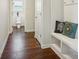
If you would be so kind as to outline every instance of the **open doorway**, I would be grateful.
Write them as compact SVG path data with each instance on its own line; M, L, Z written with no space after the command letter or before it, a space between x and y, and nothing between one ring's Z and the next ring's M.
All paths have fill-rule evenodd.
M34 32L35 30L35 0L10 0L10 32L12 32L12 26L16 26L18 22L19 24L20 22L20 25L25 27L25 32ZM18 16L17 17L17 15L18 15Z
M11 33L13 29L12 27L16 28L20 28L22 26L23 28L24 24L24 0L14 0L10 1L10 29Z

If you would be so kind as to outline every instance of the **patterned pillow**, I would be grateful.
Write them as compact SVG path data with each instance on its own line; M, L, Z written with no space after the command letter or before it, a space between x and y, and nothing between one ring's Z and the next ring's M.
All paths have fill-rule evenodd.
M56 21L55 31L53 32L58 33L63 33L63 28L65 24L64 22Z
M78 24L67 22L65 22L65 25L63 30L63 34L71 38L75 38L76 33Z

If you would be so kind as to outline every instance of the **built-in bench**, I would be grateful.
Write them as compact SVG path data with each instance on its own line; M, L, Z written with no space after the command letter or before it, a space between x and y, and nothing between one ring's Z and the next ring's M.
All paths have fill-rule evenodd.
M73 39L66 36L62 34L57 33L53 33L51 34L52 36L53 38L54 36L53 41L55 39L59 41L60 41L60 47L58 43L57 45L55 42L57 41L54 41L54 45L53 43L51 46L51 47L62 59L65 55L66 59L73 59L71 57L62 53L62 48L64 44L76 52L78 52L78 39Z

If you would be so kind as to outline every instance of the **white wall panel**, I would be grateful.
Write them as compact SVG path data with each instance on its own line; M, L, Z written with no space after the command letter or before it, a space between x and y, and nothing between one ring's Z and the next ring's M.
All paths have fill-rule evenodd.
M9 0L0 0L0 57L2 53L5 45L5 43L7 39L9 28ZM5 1L5 2L4 3L4 1Z

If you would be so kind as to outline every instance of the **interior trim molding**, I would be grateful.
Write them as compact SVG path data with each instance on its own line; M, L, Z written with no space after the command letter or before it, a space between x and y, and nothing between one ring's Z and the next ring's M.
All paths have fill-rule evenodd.
M3 41L3 43L0 49L0 59L1 57L1 56L5 47L6 43L7 43L8 37L9 33Z
M29 29L25 30L25 32L36 32L34 31L36 30L32 29L27 30Z

